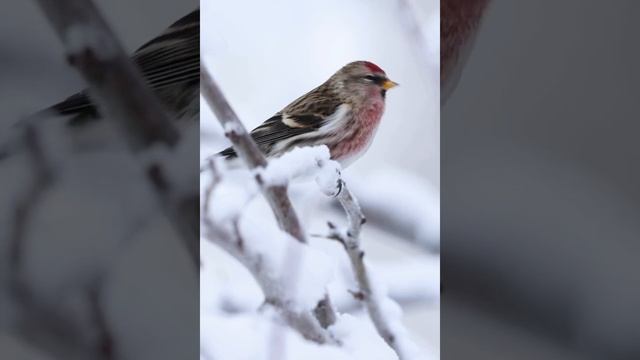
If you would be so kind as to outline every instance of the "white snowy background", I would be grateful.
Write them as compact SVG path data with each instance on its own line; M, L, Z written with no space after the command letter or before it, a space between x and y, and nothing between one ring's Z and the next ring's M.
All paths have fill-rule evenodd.
M251 130L294 99L323 82L344 64L356 60L368 60L380 65L399 86L388 92L386 112L375 139L367 154L342 173L361 205L370 221L364 226L361 238L367 261L377 282L402 308L402 321L409 331L407 337L418 345L417 358L437 358L439 354L439 121L439 1L336 0L303 2L289 0L264 2L207 0L201 3L201 52L207 66L245 126ZM347 290L356 290L344 251L338 243L320 238L312 238L310 248L299 261L295 284L311 298L325 286L342 315L334 332L345 335L350 345L341 350L304 341L295 333L274 324L268 315L257 312L263 300L261 291L249 274L239 263L204 238L201 242L202 268L201 277L201 357L220 359L252 359L273 358L273 334L286 334L280 354L289 358L322 359L392 359L396 356L378 337L367 318ZM262 250L278 254L277 228L270 212L260 197L246 198L250 184L242 175L232 174L216 189L211 210L218 220L241 210L240 228L249 238L263 238ZM289 193L309 234L326 234L326 220L344 223L344 215L324 196L313 182L294 180ZM217 120L202 100L201 105L201 159L206 158L229 145ZM416 21L423 36L416 37L412 21ZM206 174L201 180L201 187L211 180Z

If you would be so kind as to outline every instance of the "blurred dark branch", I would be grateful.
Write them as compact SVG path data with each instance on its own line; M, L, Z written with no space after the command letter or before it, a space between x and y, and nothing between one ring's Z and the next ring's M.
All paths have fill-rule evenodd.
M36 0L65 46L68 62L81 73L90 86L90 95L109 119L120 125L122 135L128 139L129 144L134 152L147 148L152 144L159 143L173 147L179 142L179 133L159 100L146 85L142 77L91 0ZM199 264L198 193L175 196L161 163L156 163L149 166L147 174L166 215L178 232L195 264Z
M371 319L378 333L395 352L400 360L408 359L406 352L400 345L398 336L390 324L382 308L381 299L372 286L369 274L366 266L364 262L364 252L360 246L360 233L362 226L366 221L358 202L349 189L344 181L340 180L340 191L336 196L347 215L348 223L346 231L343 231L331 223L329 223L330 231L329 237L342 243L346 251L353 269L359 289L353 294L355 298L361 301L365 304Z
M205 99L224 129L226 135L230 140L239 156L250 169L264 168L267 164L266 158L259 149L233 110L218 86L201 60L201 92ZM303 243L307 242L306 235L288 195L287 185L278 185L266 184L258 173L256 179L276 218L281 229ZM336 313L327 294L314 310L314 314L321 325L326 328L335 322Z
M139 150L157 141L172 146L178 142L179 134L160 102L147 87L141 75L135 67L92 1L88 0L36 0L64 45L69 63L78 70L90 86L90 94L103 113L121 126L134 149Z

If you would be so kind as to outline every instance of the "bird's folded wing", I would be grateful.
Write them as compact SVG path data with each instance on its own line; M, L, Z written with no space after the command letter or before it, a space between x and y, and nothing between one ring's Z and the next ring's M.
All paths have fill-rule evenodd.
M263 153L268 153L273 146L278 143L296 136L317 131L323 125L326 118L318 115L310 114L288 115L277 114L266 121L251 132L251 136ZM218 153L228 158L233 158L237 156L233 148L230 147Z

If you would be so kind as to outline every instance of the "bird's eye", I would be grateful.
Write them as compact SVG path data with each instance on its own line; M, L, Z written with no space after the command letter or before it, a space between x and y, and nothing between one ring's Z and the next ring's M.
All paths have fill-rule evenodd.
M367 81L371 81L372 82L376 81L376 76L372 75L368 75L364 77Z

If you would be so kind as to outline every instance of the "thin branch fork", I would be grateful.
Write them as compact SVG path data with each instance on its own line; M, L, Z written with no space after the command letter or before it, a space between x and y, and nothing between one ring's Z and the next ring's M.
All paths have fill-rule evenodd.
M88 0L36 0L64 45L69 63L78 70L90 86L90 95L104 114L117 123L132 150L139 151L147 148L154 143L161 143L171 148L178 144L180 136L177 129L157 97L150 90L111 30L92 1ZM147 177L154 189L164 212L181 237L195 265L199 263L198 243L199 235L197 212L198 192L179 198L173 196L161 163L156 162L147 168Z
M339 192L336 197L347 214L348 224L346 231L341 231L333 224L329 222L330 232L329 237L342 243L346 251L353 269L359 289L353 294L355 298L361 301L365 304L370 317L378 333L385 341L396 353L400 360L407 359L406 351L402 348L398 342L398 336L390 326L389 321L386 317L374 288L372 287L370 277L364 259L364 252L361 248L359 238L362 226L366 221L357 200L351 192L344 181L340 179Z

